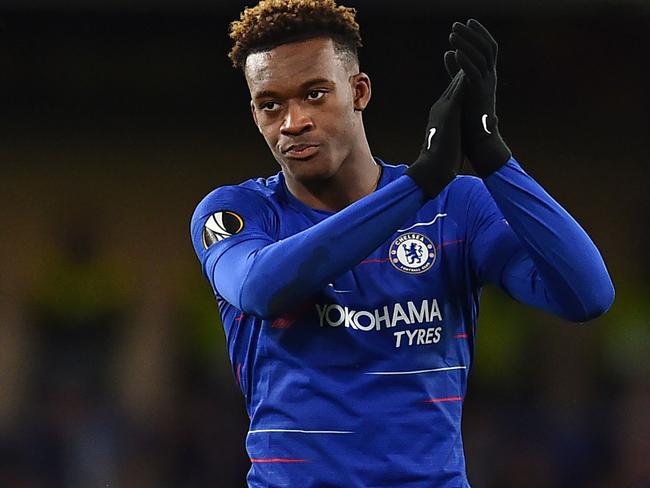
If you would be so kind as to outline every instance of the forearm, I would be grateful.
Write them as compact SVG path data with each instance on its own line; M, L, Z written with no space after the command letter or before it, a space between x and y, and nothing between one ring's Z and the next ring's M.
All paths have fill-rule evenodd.
M219 294L245 312L265 318L273 317L307 298L364 259L425 203L428 198L409 176L403 176L310 228L277 242L265 243L258 239L244 240L222 253L208 258L205 270Z
M514 274L509 276L506 269L503 286L523 301L534 301L536 305L559 314L568 319L579 322L588 320L604 313L612 303L614 295L613 285L599 251L583 229L537 182L527 175L514 159L510 159L507 164L483 180L493 198L535 266L523 280ZM522 269L521 263L512 263L511 267ZM547 298L546 305L540 300L539 296ZM525 282L529 284L526 289L520 285ZM542 285L544 290L534 289Z

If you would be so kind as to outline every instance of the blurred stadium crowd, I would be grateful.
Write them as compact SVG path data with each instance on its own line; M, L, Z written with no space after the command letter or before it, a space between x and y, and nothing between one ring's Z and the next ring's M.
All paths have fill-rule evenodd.
M227 66L225 28L242 6L234 2L222 11L170 13L85 13L7 9L0 18L0 134L0 271L0 486L15 488L104 487L241 487L249 464L243 446L248 420L228 363L216 305L193 254L189 238L189 217L197 201L213 187L277 171L249 118L244 81ZM491 16L481 18L501 37L501 130L528 170L579 219L603 251L618 293L611 313L585 326L575 326L518 305L495 289L484 292L478 344L463 423L470 480L476 488L529 487L650 488L650 300L648 247L647 140L650 112L647 8L621 8L605 2L585 15L578 10ZM395 11L388 24L385 10L365 13L363 2L347 2L358 7L366 46L361 57L374 82L375 96L366 118L372 147L389 161L407 160L417 152L420 126L430 101L445 83L442 61L434 68L417 61L434 47L442 55L447 28L464 10L429 19L415 11ZM422 100L405 100L404 72L423 83ZM431 29L430 41L418 41Z

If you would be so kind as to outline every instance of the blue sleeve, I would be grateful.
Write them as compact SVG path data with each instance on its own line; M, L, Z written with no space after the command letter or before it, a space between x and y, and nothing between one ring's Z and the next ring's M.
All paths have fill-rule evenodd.
M401 176L396 180L313 226L285 239L277 240L277 218L264 198L252 191L236 187L226 187L216 190L199 204L192 219L191 230L195 250L202 264L202 271L218 294L244 312L263 318L273 318L310 296L361 261L370 254L427 201L426 197L409 176ZM203 244L201 235L207 219L216 212L233 211L241 216L244 224L242 231L208 246Z
M479 283L493 283L501 287L516 300L545 310L575 322L583 322L603 314L613 304L614 288L600 253L585 231L552 197L511 158L503 167L484 179L484 184L477 185L470 198L470 249L472 265Z

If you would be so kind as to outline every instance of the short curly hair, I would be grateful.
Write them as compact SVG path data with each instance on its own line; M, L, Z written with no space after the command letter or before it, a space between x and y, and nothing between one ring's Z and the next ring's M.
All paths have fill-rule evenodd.
M356 9L336 5L335 0L261 0L256 6L244 8L239 20L231 22L229 34L234 44L228 56L235 68L244 68L247 56L251 53L270 50L279 45L308 39L321 36L328 37L334 41L337 52L350 55L358 62L357 48L362 46L359 26L355 19Z

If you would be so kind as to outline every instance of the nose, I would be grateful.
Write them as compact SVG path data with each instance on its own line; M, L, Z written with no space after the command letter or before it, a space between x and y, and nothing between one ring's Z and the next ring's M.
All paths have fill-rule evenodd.
M314 125L310 115L300 103L293 102L288 105L283 123L280 129L282 134L287 135L299 135L312 129Z

